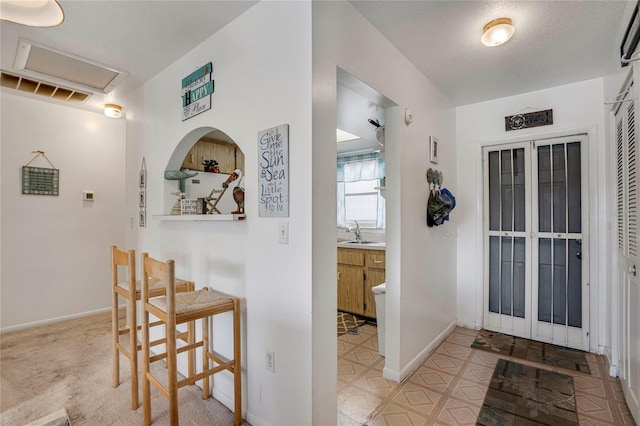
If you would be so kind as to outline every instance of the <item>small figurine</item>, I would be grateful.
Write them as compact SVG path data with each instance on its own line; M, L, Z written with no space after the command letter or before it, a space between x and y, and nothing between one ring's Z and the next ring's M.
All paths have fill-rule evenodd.
M177 197L177 201L175 202L173 206L170 214L173 215L180 215L181 213L181 200L184 198L185 194L184 192L177 191L179 192L173 192L170 194L176 197Z
M206 172L219 173L219 165L217 161L212 159L208 160L205 159L203 162L204 170Z
M228 188L232 182L237 181L234 188L232 193L234 200L238 206L237 210L230 212L233 214L244 214L244 189L240 186L243 179L243 175L241 169L236 169L223 184L223 188Z

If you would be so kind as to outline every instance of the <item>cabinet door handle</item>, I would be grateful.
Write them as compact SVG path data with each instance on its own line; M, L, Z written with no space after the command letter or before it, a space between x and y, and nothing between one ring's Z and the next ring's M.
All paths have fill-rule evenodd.
M381 260L374 260L373 263L376 263L379 264L384 262Z
M340 280L340 276L341 272L339 270L337 273L337 279Z

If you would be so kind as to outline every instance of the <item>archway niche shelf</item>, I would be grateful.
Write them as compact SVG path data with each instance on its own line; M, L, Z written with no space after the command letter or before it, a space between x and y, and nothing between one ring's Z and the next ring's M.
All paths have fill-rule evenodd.
M237 144L226 133L211 127L199 127L185 135L175 149L165 169L163 210L165 214L151 216L154 220L173 221L236 221L244 219L244 154ZM206 213L188 214L180 214L180 199L191 200L193 208Z

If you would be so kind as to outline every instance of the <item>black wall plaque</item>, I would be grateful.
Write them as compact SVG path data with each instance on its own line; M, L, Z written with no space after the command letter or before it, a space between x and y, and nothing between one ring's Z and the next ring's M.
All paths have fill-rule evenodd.
M552 125L553 123L553 109L538 111L534 112L509 116L505 116L505 131L508 131L541 126Z

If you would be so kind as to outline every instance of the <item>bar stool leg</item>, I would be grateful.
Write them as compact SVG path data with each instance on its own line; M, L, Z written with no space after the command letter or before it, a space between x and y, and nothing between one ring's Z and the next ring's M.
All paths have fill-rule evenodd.
M170 319L166 325L167 327L165 334L167 339L166 343L167 357L169 403L169 416L171 425L179 425L178 404L178 388L177 384L178 380L177 373L177 357L176 332L175 315L170 306L168 315Z
M143 298L142 303L142 346L143 368L142 377L143 399L143 425L148 426L151 424L151 408L150 385L148 375L150 367L149 350L149 315L144 306L145 302Z
M137 309L135 297L129 301L129 306L130 310L128 319L129 327L130 349L129 347L131 370L131 409L136 410L139 406L138 383L138 352L137 348L138 344L137 337Z
M203 372L206 372L209 368L209 327L208 325L209 317L203 317L202 320L202 340L203 344L202 348L203 368ZM202 396L204 400L208 399L211 395L210 391L210 387L209 374L205 374L203 378L203 392Z
M118 309L118 295L112 288L112 335L113 357L113 364L112 383L113 387L117 387L119 384L119 351L117 347L117 344L119 340L119 332Z
M192 348L188 350L188 374L189 378L194 377L196 373L196 348ZM187 324L187 344L190 346L195 343L196 336L195 325L195 321L189 321ZM187 290L190 292L195 291L195 287L194 283L188 283Z
M242 406L241 397L242 399L241 384L242 375L241 366L240 330L240 311L239 300L234 300L233 319L234 349L234 404L235 426L240 426L242 423Z

